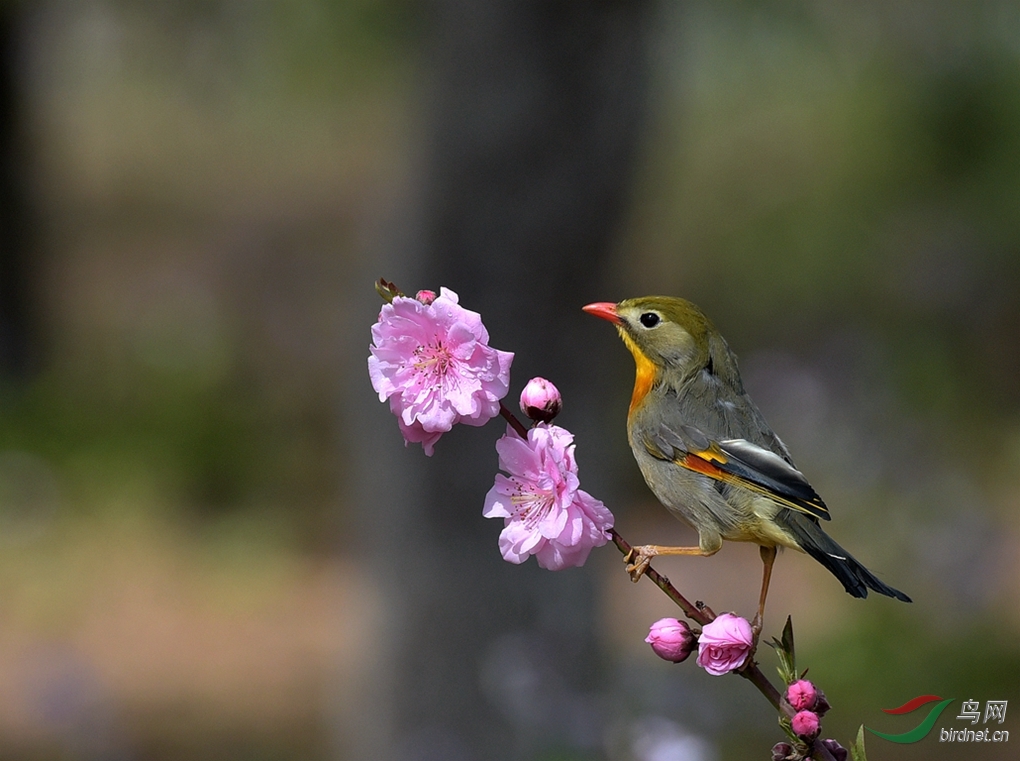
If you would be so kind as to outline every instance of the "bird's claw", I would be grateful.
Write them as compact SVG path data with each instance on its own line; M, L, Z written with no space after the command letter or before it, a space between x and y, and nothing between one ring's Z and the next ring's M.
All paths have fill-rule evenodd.
M651 560L656 554L653 548L649 546L632 547L624 558L627 565L626 569L634 583L638 582L648 569Z

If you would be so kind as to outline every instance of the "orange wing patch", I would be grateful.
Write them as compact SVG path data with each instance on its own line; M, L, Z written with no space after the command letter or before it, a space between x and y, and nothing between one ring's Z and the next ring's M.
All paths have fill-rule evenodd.
M724 454L720 460L712 455L715 454L711 451L697 453L688 452L676 462L689 470L693 470L697 473L701 473L717 480L735 480L735 478L720 467L711 461L715 460L721 464L727 462Z
M827 516L826 508L805 504L800 504L781 495L770 489L729 472L718 466L726 464L728 458L718 448L714 441L710 449L696 453L686 453L675 461L684 468L707 476L716 480L738 486L766 497L783 506L815 517Z

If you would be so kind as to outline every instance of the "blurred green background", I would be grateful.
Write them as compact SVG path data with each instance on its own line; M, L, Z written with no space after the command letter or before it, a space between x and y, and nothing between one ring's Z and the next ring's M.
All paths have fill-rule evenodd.
M368 757L355 739L364 709L359 691L382 661L376 630L392 618L374 572L378 555L362 548L350 482L360 435L352 409L377 404L364 371L373 312L364 310L374 277L400 278L379 246L420 176L427 124L431 4L400 0L333 2L46 2L13 5L17 141L23 174L29 359L7 369L0 388L0 756L11 759L320 759ZM919 695L1016 702L1001 728L1014 731L1020 696L1020 7L1010 2L818 2L663 2L649 11L647 108L605 293L561 293L570 305L659 292L687 297L704 307L739 355L747 388L833 512L832 533L872 570L914 598L914 605L852 600L814 561L788 553L778 560L765 634L778 634L787 613L794 615L799 659L835 705L824 732L848 743L862 722L886 732L907 731L921 719L881 713ZM632 586L609 547L584 570L598 591L600 742L542 741L516 749L513 758L665 761L764 758L781 735L766 704L744 682L658 661L642 641L651 620L673 613L649 583ZM633 543L687 541L691 538L648 495L622 441L631 361L610 331L585 326L578 336L599 344L614 391L588 412L615 442L618 529ZM750 615L757 595L759 560L753 547L729 545L712 559L666 559L659 566L690 596ZM1013 744L949 747L937 741L938 726L963 727L953 703L928 739L905 747L868 737L869 759L1014 758ZM407 291L447 284L484 317L487 307L456 283L398 282ZM494 422L470 439L486 448L502 429ZM526 356L529 345L498 346Z

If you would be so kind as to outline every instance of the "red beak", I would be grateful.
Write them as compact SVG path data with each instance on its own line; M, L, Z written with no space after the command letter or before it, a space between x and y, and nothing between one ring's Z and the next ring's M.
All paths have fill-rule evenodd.
M622 323L615 304L607 302L597 302L582 307L583 311L611 322L618 325Z

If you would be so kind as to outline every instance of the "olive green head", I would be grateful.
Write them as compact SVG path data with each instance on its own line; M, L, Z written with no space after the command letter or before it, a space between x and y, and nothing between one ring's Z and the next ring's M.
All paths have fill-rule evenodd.
M684 299L662 296L647 296L624 300L614 306L613 311L617 328L632 351L636 349L655 365L665 368L686 369L703 365L708 361L710 339L716 332L710 321L696 305Z

